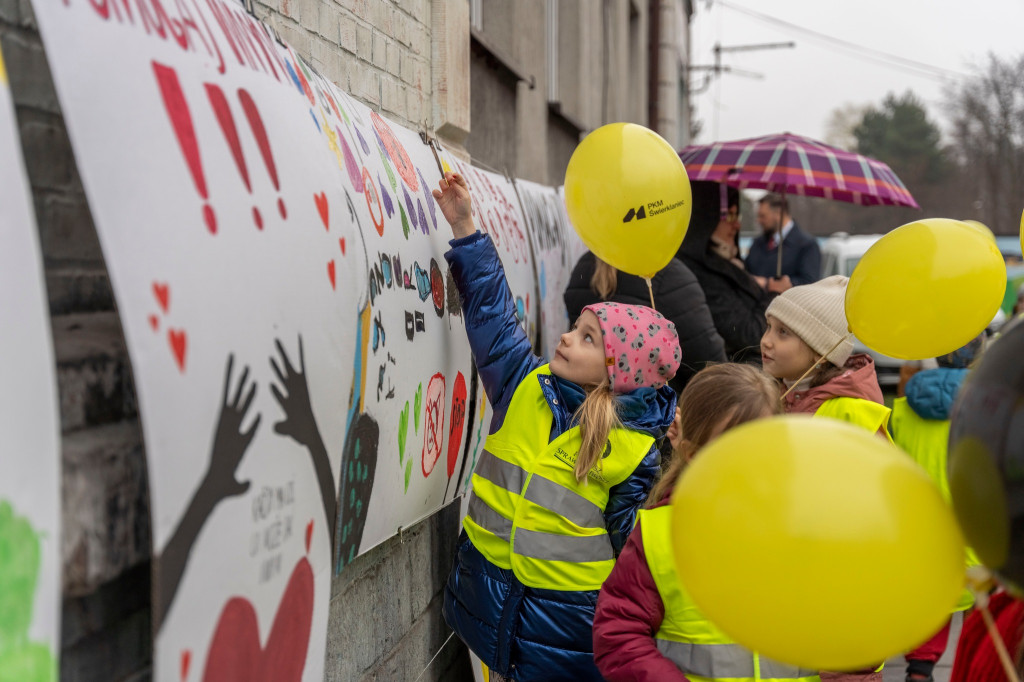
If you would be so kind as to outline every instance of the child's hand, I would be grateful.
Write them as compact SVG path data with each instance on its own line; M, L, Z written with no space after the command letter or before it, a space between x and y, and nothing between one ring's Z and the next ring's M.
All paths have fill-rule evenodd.
M448 172L439 184L440 190L435 189L432 193L446 219L452 227L453 233L456 238L461 238L469 236L476 232L471 213L471 197L466 179L459 174Z

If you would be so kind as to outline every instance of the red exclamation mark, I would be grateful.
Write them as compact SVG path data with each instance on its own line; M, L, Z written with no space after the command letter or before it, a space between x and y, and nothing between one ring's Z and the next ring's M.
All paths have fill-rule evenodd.
M161 93L163 101L194 182L199 193L205 201L209 198L206 182L201 163L198 144L189 109L176 72L171 68L153 60L152 65ZM203 204L203 217L208 230L214 235L217 231L217 223L213 208L207 203Z
M238 89L239 98L255 137L262 156L275 189L280 190L280 185L274 159L271 151L268 137L261 117L252 98L246 90ZM278 207L282 219L286 219L287 215L285 204L282 197L278 199Z
M252 189L248 172L234 119L231 113L229 104L220 87L211 83L206 83L205 88L212 107L231 151L234 160L247 190L251 195ZM253 211L254 221L258 229L263 229L263 220L258 208L254 206Z

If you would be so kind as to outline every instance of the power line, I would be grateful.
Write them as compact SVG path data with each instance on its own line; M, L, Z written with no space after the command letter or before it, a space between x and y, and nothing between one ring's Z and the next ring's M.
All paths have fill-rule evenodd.
M916 75L942 81L968 78L966 74L906 58L845 40L740 6L726 0L716 0L716 4L790 32L799 34L829 49L843 51L855 57Z

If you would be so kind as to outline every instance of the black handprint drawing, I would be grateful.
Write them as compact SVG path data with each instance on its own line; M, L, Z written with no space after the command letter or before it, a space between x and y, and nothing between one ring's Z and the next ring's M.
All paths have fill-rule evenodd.
M335 534L337 501L335 495L329 457L316 423L311 404L305 372L304 354L301 335L298 344L298 368L293 367L280 341L274 340L280 357L280 364L275 357L270 357L270 364L281 386L270 384L271 391L285 414L285 418L274 425L275 432L283 436L289 437L308 449L311 456L318 481L332 545L332 553Z
M218 503L225 499L243 494L249 489L250 481L238 481L236 474L238 466L256 434L261 418L259 413L246 431L242 429L257 389L255 382L248 384L249 368L245 367L232 397L231 395L234 355L230 353L227 363L220 412L211 450L208 468L178 525L157 561L159 593L158 607L152 616L158 631L173 602L192 548L204 524Z

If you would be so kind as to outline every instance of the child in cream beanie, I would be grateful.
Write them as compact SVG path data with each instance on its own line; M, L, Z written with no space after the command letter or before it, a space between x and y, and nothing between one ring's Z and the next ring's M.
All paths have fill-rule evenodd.
M848 332L844 303L848 278L840 275L835 275L811 284L794 287L784 292L773 300L766 311L766 317L773 317L801 340L819 356L823 356L835 366L842 367L853 352L852 336Z
M761 341L762 362L765 372L783 381L788 389L784 397L784 411L827 416L856 424L888 438L887 427L890 411L884 405L872 358L865 354L853 355L853 337L849 330L844 306L848 277L832 276L814 283L791 288L774 299L766 311L768 327Z

